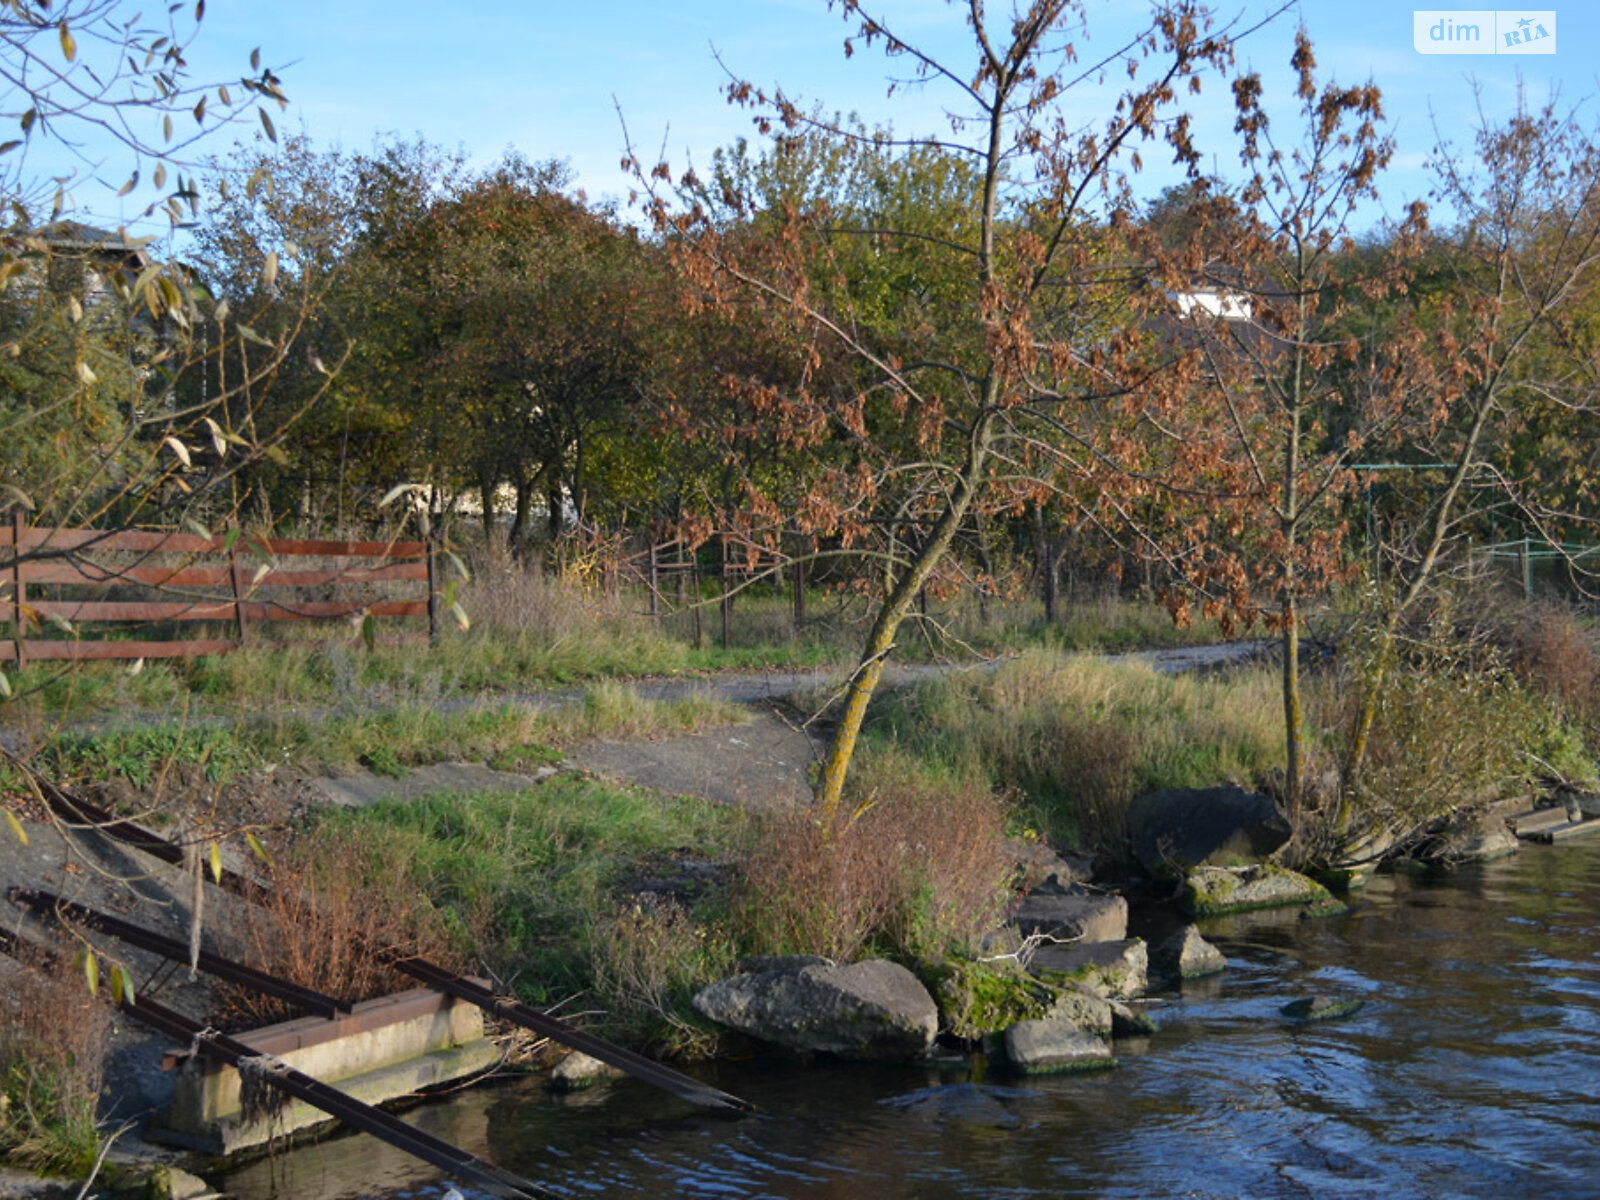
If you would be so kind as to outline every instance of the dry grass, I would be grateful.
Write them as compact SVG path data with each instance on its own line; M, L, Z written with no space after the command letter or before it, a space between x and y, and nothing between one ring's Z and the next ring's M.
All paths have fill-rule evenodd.
M100 1143L96 1115L112 1013L110 1005L90 993L83 974L69 952L30 962L26 969L13 963L3 976L6 994L0 1006L5 1018L0 1025L0 1153L11 1163L22 1167L74 1174L86 1172L93 1164Z
M1282 760L1284 736L1277 680L1270 671L1255 667L1207 677L1157 674L1148 664L1111 661L1034 649L990 672L950 676L890 696L872 719L873 742L865 752L870 759L885 744L898 745L939 772L986 779L992 787L1016 789L1050 840L1115 853L1125 839L1124 816L1128 802L1141 791L1170 786L1204 786L1226 780L1250 782Z
M238 924L227 938L235 943L234 956L272 974L351 1002L380 997L401 987L400 978L374 959L376 948L394 948L460 969L467 965L457 949L464 928L458 917L446 914L429 901L425 878L410 855L394 853L395 847L352 825L332 825L319 829L315 838L277 845L269 872L270 895L263 906L245 905ZM303 1015L281 1001L255 991L221 983L228 1022L250 1027Z
M1009 899L1013 864L1003 845L1010 804L977 779L936 781L883 757L857 774L857 789L863 797L854 813L827 824L809 809L797 809L767 817L742 865L731 917L743 945L758 953L813 953L848 962L870 948L914 960L937 960L995 924Z

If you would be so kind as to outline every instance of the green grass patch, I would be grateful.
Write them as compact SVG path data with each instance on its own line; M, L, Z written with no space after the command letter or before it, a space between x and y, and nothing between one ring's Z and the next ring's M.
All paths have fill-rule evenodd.
M698 798L667 798L578 778L560 777L516 794L444 795L325 816L323 825L382 842L388 856L407 860L426 880L429 900L452 911L462 928L471 931L483 961L531 1003L550 1004L590 990L595 984L593 948L597 931L615 924L618 886L636 878L648 863L689 850L695 857L721 858L743 844L749 823L740 809ZM691 941L706 940L686 931Z
M121 777L141 790L157 788L175 771L187 779L225 785L245 769L269 763L285 763L307 771L363 767L377 774L398 778L409 768L445 761L483 761L503 770L527 771L561 760L560 746L590 737L643 738L743 723L750 719L748 710L701 694L664 702L645 698L629 686L605 681L587 690L577 703L543 708L511 703L486 703L453 711L413 700L357 712L295 714L240 718L227 725L202 720L135 726L91 733L61 733L48 740L45 760L58 777L82 781Z
M1053 841L1105 848L1123 837L1126 804L1138 793L1161 787L1206 786L1227 779L1250 780L1283 760L1283 730L1277 677L1262 667L1205 676L1158 674L1147 664L1110 661L1035 649L989 672L965 672L889 693L871 713L863 754L869 757L891 751L940 776L984 778L991 786L1019 791L1029 818Z

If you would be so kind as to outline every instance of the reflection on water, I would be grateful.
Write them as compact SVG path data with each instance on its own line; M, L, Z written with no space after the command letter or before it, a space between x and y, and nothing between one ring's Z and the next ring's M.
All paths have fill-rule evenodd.
M1374 881L1348 916L1313 922L1271 912L1213 921L1205 931L1229 956L1229 972L1167 999L1156 1038L1118 1043L1119 1071L1021 1081L907 1068L832 1066L803 1070L751 1062L717 1065L715 1083L760 1105L764 1115L739 1121L702 1114L629 1080L571 1098L550 1098L534 1080L470 1090L412 1113L415 1123L564 1195L735 1197L1503 1197L1594 1197L1600 1185L1600 842L1527 850L1510 860L1437 878L1385 877ZM240 1169L223 1182L241 1200L441 1196L439 1177L368 1138L349 1135ZM1318 991L1363 995L1368 1005L1351 1020L1295 1026L1278 1015L1284 1001Z

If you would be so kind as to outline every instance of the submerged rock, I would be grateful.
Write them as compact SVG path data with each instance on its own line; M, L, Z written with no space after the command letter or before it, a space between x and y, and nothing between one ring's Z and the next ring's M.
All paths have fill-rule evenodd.
M1329 899L1330 895L1326 888L1306 876L1277 867L1257 866L1237 869L1205 867L1192 872L1185 883L1181 898L1182 906L1193 915L1204 917L1269 908L1311 904Z
M1284 1016L1295 1020L1311 1022L1331 1020L1353 1015L1364 1006L1364 1001L1356 998L1338 998L1318 995L1293 1001L1283 1006L1281 1010Z
M1027 1073L1047 1073L1101 1069L1117 1065L1109 1046L1102 1038L1085 1032L1069 1021L1057 1019L1023 1021L1007 1030L1004 1037L1004 1049L1007 1063L1014 1069Z
M1134 854L1147 871L1159 875L1176 867L1179 871L1207 865L1219 865L1263 859L1287 843L1292 831L1270 797L1231 786L1194 789L1180 788L1147 793L1134 799L1129 809L1128 822Z
M1152 951L1150 958L1151 971L1167 980L1174 982L1202 977L1223 971L1226 967L1226 958L1219 950L1204 939L1196 926L1188 924L1166 939Z
M1121 1001L1109 1001L1112 1017L1111 1034L1117 1038L1140 1037L1151 1036L1159 1032L1159 1024L1151 1014L1142 1008L1135 1008Z
M622 1077L622 1071L584 1053L575 1051L564 1058L551 1070L547 1079L547 1085L554 1091L566 1092L582 1090L602 1081Z
M768 969L737 974L709 985L694 997L694 1007L708 1019L756 1038L797 1051L824 1053L851 1059L882 1060L913 1059L925 1055L938 1030L938 1011L927 990L908 969L885 960L869 960L841 967L808 958L797 960L770 960Z

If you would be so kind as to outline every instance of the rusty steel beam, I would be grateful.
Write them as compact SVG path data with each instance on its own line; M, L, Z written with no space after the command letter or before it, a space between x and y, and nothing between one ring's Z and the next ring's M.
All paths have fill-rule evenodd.
M48 808L60 818L81 827L89 828L173 866L184 866L184 855L182 846L134 822L119 818L109 811L59 786L33 770L23 761L0 747L0 755L31 776ZM218 885L245 899L259 902L266 890L253 879L224 868Z
M387 965L423 983L467 1001L495 1015L532 1030L626 1072L632 1076L697 1105L734 1113L753 1112L755 1107L748 1102L583 1031L554 1016L505 997L431 963L390 948L376 951L378 958ZM112 836L171 862L182 862L181 848L148 831L116 819L90 803L72 796L40 779L41 789L48 803ZM243 897L259 903L265 891L258 883L224 870L223 884Z
M8 893L8 899L39 914L76 922L178 963L189 962L189 948L185 943L48 893L14 886ZM347 1001L301 986L216 954L201 950L196 963L198 968L217 977L285 1001L314 1015L329 1019L349 1014L352 1007Z
M377 1108L370 1106L269 1056L262 1055L243 1042L207 1029L201 1024L146 998L136 998L132 1003L122 1000L121 1009L162 1033L190 1043L204 1056L238 1069L242 1060L250 1059L266 1067L255 1078L338 1119L350 1128L369 1134L466 1182L507 1200L545 1200L553 1194L518 1176L480 1159Z
M623 1071L627 1074L697 1105L735 1113L754 1112L754 1106L737 1097L579 1029L554 1016L495 993L485 987L417 957L404 955L394 951L379 951L379 960L426 985L471 1003L496 1016L532 1030Z

